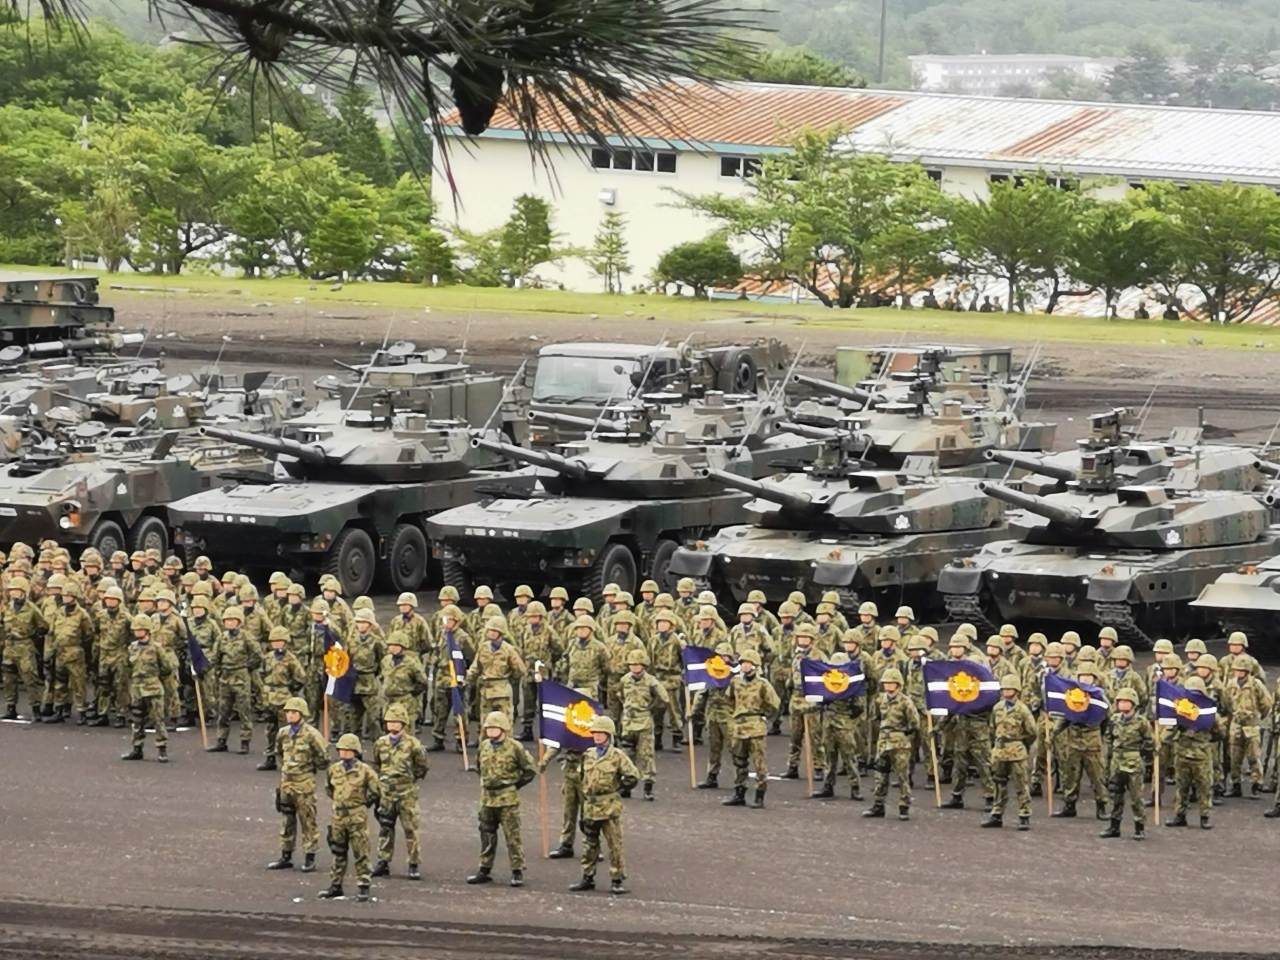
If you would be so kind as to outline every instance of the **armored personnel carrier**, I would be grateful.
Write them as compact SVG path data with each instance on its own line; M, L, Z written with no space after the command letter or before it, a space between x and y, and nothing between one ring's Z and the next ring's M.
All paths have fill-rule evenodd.
M709 539L678 548L668 569L671 576L689 576L719 593L726 586L739 603L753 590L762 590L770 602L780 602L797 589L816 603L825 591L837 590L846 606L870 599L887 605L912 604L918 612L936 604L935 584L939 572L956 554L965 554L1006 535L1002 505L986 496L973 479L929 476L931 460L910 460L902 472L857 469L856 461L823 462L760 482L713 469L710 474L727 486L755 496L745 507L751 524L727 527Z
M1080 468L1069 477L1049 478L1058 491L1041 495L998 483L984 483L983 491L1015 508L1008 521L1014 538L988 544L976 554L955 561L940 572L937 585L951 617L992 625L1000 620L1069 622L1114 627L1124 643L1149 648L1153 635L1179 635L1204 623L1204 614L1189 605L1221 574L1265 561L1280 552L1280 540L1269 524L1269 511L1256 494L1245 490L1203 489L1195 461L1185 459L1166 476L1130 482L1117 472L1126 450L1091 438L1081 441ZM1218 477L1242 477L1246 472L1231 468ZM1254 459L1254 475L1264 476Z
M1224 573L1205 587L1191 605L1196 611L1217 624L1224 634L1237 630L1244 631L1252 641L1260 640L1272 643L1280 640L1280 557L1274 557L1255 564L1246 564Z
M275 456L279 474L258 482L230 483L172 503L168 511L182 547L192 556L204 553L224 562L248 567L283 566L307 574L330 573L338 577L347 596L368 593L376 578L388 590L416 590L425 579L431 554L424 533L428 516L478 499L482 486L506 479L504 458L474 447L466 423L431 420L417 412L396 412L386 401L350 411L340 424L321 416L291 422L282 439L211 426L201 427L201 434L237 448L246 448ZM510 477L509 484L531 490L533 478Z

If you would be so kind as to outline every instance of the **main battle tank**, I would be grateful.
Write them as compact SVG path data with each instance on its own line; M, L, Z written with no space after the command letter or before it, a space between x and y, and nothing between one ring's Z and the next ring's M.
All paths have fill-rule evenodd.
M1266 560L1280 551L1280 541L1269 525L1269 510L1255 495L1241 491L1199 489L1192 464L1182 487L1166 483L1121 484L1115 474L1117 447L1089 447L1084 441L1081 472L1062 491L1041 496L996 483L983 484L985 493L1016 508L1008 520L1015 538L987 544L979 553L953 562L939 573L938 589L952 618L993 624L994 620L1072 622L1115 627L1123 643L1149 648L1153 635L1179 635L1197 627L1205 618L1188 604L1222 573Z
M740 603L751 590L762 590L770 602L781 602L794 590L801 590L815 603L825 591L837 590L846 606L868 599L893 606L909 602L919 611L936 602L935 583L939 572L956 554L965 554L1008 534L1002 523L1003 506L982 493L975 479L923 477L924 461L910 463L907 472L859 471L841 463L833 467L820 465L759 482L713 469L712 477L756 497L745 506L751 524L725 528L709 540L678 549L668 570L672 576L690 576L718 592L726 586Z
M751 477L756 462L744 445L696 440L684 431L660 422L641 432L623 426L563 445L560 453L521 448L479 437L475 445L534 467L543 491L528 498L506 496L432 516L427 529L442 562L445 580L464 591L472 581L497 584L505 589L517 584L560 585L599 598L604 584L612 581L631 593L644 577L667 583L670 560L683 540L710 535L723 526L744 521L745 495L726 491L711 470Z
M418 413L396 413L385 403L352 412L338 425L321 418L295 421L288 428L293 437L275 438L209 426L200 428L203 435L234 446L257 450L277 458L278 475L265 482L232 483L171 504L168 514L188 555L208 554L220 562L249 567L284 566L307 574L330 573L338 577L346 595L368 594L376 576L386 589L416 591L426 576L430 556L424 526L429 515L476 500L483 485L504 479L502 458L473 447L467 426L456 421L433 421ZM511 480L531 488L533 478Z

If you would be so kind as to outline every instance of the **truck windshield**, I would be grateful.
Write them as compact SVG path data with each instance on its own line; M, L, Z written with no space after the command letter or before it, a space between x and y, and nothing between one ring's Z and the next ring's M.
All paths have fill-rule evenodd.
M581 403L606 403L611 397L615 400L626 398L631 390L631 375L642 370L639 360L601 357L561 356L552 355L539 357L533 388L533 402ZM619 366L623 372L615 372Z

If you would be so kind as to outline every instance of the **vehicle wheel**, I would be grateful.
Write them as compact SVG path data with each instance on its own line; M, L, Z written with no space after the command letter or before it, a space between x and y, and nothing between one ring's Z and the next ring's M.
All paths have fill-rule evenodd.
M466 603L471 600L473 593L473 586L471 577L467 570L456 561L446 559L441 562L443 583L456 589L462 603Z
M425 535L415 523L401 523L393 529L388 557L384 565L388 581L395 592L416 592L424 581L429 555Z
M119 550L125 550L126 539L122 528L114 521L103 519L96 524L89 537L89 545L101 553L104 559L109 562L111 554Z
M130 552L154 549L158 550L162 557L166 557L169 550L170 543L168 530L164 522L154 516L144 515L134 525L129 532L128 542Z
M727 393L744 394L755 394L757 387L757 369L754 357L747 349L738 349L727 354L717 376L717 387Z
M347 527L337 537L325 560L322 572L334 575L341 583L343 595L351 598L368 593L372 584L376 566L375 550L372 540L365 531L357 527Z
M584 585L584 592L598 607L603 601L603 588L606 583L616 583L622 591L628 592L634 595L637 583L637 568L635 558L629 549L622 544L612 543L606 546L592 568Z
M653 579L658 584L660 592L675 594L675 581L669 577L667 570L673 556L678 548L676 541L663 539L656 544L650 559L649 578Z

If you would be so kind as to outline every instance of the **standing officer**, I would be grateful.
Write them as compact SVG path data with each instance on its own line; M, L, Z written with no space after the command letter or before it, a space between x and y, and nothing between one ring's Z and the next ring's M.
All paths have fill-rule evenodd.
M275 738L277 761L281 776L277 790L276 807L282 818L280 833L280 857L266 866L270 870L291 869L298 828L301 824L304 853L302 872L313 872L315 868L315 855L319 842L316 802L317 774L328 765L328 748L321 733L306 721L309 711L306 700L295 695L284 704L285 725L278 730Z
M568 888L575 893L595 889L595 874L602 836L608 848L610 877L610 892L616 895L630 892L624 887L625 869L622 821L623 807L621 795L633 789L639 781L639 774L631 760L611 743L617 729L611 717L603 715L594 718L589 727L595 747L581 754L581 779L584 799L581 824L584 836L583 874L581 879Z
M994 741L991 753L991 772L994 788L991 813L980 823L982 827L998 828L1003 826L1003 810L1008 797L1009 783L1012 779L1018 807L1018 830L1030 830L1031 805L1027 766L1029 748L1036 740L1036 723L1030 709L1018 699L1022 681L1011 672L1000 680L1002 700L993 710Z
M215 643L210 669L218 684L219 697L217 704L218 721L217 742L210 752L227 752L232 714L238 712L240 719L240 740L239 753L248 754L253 728L253 716L250 704L252 688L251 675L262 672L263 662L258 644L241 630L244 614L240 607L226 606L222 614L223 632Z
M912 797L910 786L910 761L913 743L920 728L919 714L911 700L901 692L903 677L897 667L884 668L879 678L880 693L876 703L880 720L876 750L876 775L872 807L862 813L865 818L883 818L891 771L895 772L899 782L899 820L909 820Z
M411 880L420 880L419 807L419 782L425 778L429 768L428 756L420 741L412 733L412 709L399 704L387 708L384 719L387 733L375 742L373 765L378 774L381 797L377 818L380 825L377 863L371 874L376 878L390 875L389 864L394 852L395 830L398 821L404 833L408 860L407 877Z
M760 655L756 650L745 650L739 658L740 672L732 680L728 689L728 699L733 713L729 730L732 744L731 751L735 769L734 795L721 803L727 806L744 806L749 764L756 773L756 787L752 807L763 808L768 781L767 758L765 746L769 723L780 708L780 700L772 685L759 675Z
M357 901L364 902L369 899L370 880L368 807L379 805L380 797L379 781L373 770L360 760L361 742L358 736L347 732L339 738L337 746L339 760L328 767L326 791L332 802L332 819L328 832L328 845L333 856L330 887L318 895L324 900L344 896L342 882L346 872L349 852L355 857L354 870L358 886Z
M1210 817L1213 800L1213 777L1214 729L1194 730L1189 727L1175 726L1162 735L1162 740L1172 741L1176 781L1173 817L1163 822L1166 827L1187 827L1186 813L1190 802L1190 795L1194 790L1199 807L1200 827L1207 830L1212 828ZM1209 695L1205 681L1198 675L1187 679L1185 689ZM1220 727L1224 722L1220 714L1215 721L1215 727Z
M512 640L505 617L494 615L484 623L483 628L486 639L479 644L475 658L466 673L466 682L474 687L478 695L481 712L485 714L500 713L510 718L514 711L514 692L526 672L526 667Z
M668 694L664 685L646 671L650 659L642 647L632 651L628 659L628 673L621 682L622 714L622 743L628 758L638 765L643 783L643 798L648 801L654 801L653 789L656 776L654 745L654 712L660 708L665 709L668 701ZM622 796L629 796L629 787Z
M165 693L164 683L177 669L177 659L171 652L152 642L151 635L154 627L151 617L144 615L133 617L132 626L135 638L128 651L128 659L130 678L130 709L132 724L132 749L120 758L129 761L142 760L145 731L148 720L154 725L158 762L167 763L167 732L163 704Z
M9 580L6 592L9 602L0 608L0 635L3 639L3 658L0 662L0 669L3 673L6 705L5 719L17 719L17 709L19 682L25 687L33 720L40 720L40 703L42 688L39 681L38 666L47 625L38 603L27 599L30 586L28 579L19 576Z
M488 713L483 722L484 742L478 750L477 758L482 790L479 812L479 829L481 841L479 868L476 874L467 877L467 884L486 884L492 882L491 872L496 856L499 828L503 834L511 867L511 887L523 887L524 857L521 830L519 789L535 779L538 770L527 750L510 736L512 725L508 715L495 711Z
M1131 687L1118 690L1114 699L1118 711L1108 722L1108 738L1111 758L1109 779L1111 808L1110 825L1099 835L1103 838L1119 838L1124 798L1128 793L1134 820L1134 840L1145 840L1144 775L1145 768L1154 751L1154 740L1150 721L1136 712L1138 694Z

